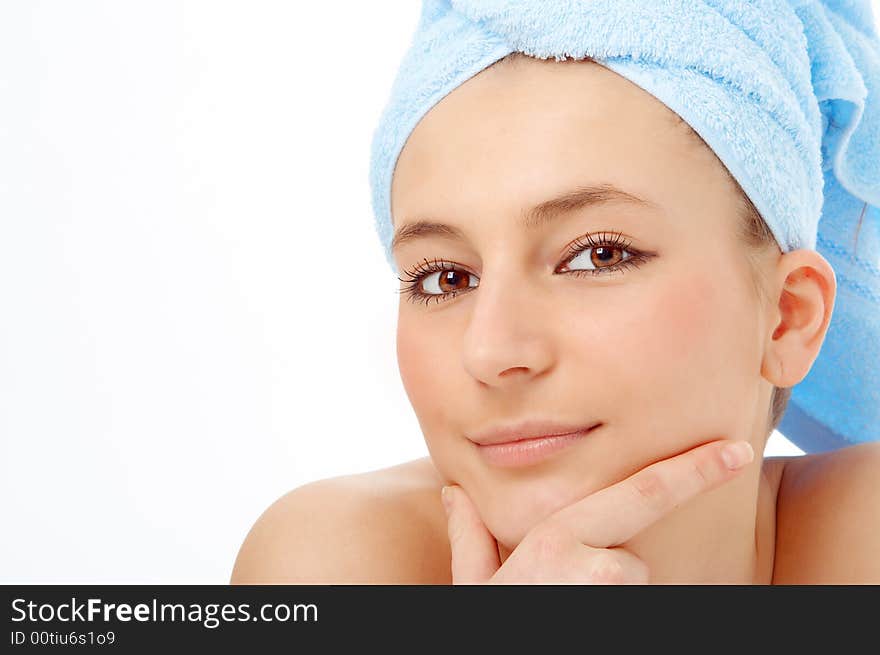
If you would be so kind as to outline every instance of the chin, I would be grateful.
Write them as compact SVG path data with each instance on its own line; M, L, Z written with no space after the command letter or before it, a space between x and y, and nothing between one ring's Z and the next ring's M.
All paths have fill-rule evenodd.
M506 518L501 518L497 528L492 525L487 526L495 537L499 544L503 545L508 551L513 551L531 530L540 521L530 522L524 522L520 519L509 520Z
M483 522L496 539L510 550L514 549L533 528L557 511L583 497L587 493L579 494L570 489L565 493L558 489L553 489L545 480L541 486L530 487L521 487L510 493L499 493L488 500Z

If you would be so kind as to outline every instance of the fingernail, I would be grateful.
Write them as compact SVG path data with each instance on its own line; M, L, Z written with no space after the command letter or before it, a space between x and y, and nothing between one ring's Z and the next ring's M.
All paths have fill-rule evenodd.
M722 450L722 457L727 467L732 470L737 469L752 461L754 455L754 451L750 443L746 441L740 441L724 446Z
M448 486L444 486L441 491L441 499L444 507L448 517L451 507L451 494L448 490L449 488Z

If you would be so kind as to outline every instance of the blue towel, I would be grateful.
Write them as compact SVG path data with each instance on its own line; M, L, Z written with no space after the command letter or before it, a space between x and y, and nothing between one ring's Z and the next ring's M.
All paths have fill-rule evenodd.
M795 386L779 430L805 452L821 452L880 438L880 45L869 0L424 0L415 35L402 61L388 101L372 139L370 179L376 228L391 268L398 273L391 250L390 188L396 160L409 134L424 114L449 92L496 61L515 51L543 59L591 58L645 89L682 117L718 155L764 218L784 253L799 248L816 249L833 267L839 284L832 318L822 349L806 378Z

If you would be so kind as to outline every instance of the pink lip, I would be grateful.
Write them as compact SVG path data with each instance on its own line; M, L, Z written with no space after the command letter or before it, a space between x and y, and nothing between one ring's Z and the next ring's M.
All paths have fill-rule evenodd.
M488 444L475 444L480 455L491 465L506 467L514 467L525 466L536 463L564 449L584 437L595 429L598 425L582 431L560 435L544 436L500 443Z

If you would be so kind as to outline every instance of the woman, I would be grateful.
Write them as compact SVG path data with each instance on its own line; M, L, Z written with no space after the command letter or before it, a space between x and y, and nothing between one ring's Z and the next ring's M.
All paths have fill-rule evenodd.
M232 583L640 583L835 584L880 582L879 442L872 441L799 457L762 458L767 438L783 417L791 390L810 373L828 333L837 294L836 272L822 254L811 248L785 248L716 151L655 95L590 57L554 61L513 51L460 82L419 118L393 162L389 211L394 237L385 241L402 283L398 327L398 360L404 387L422 428L431 457L373 472L310 483L283 496L256 521L236 560ZM468 19L483 28L493 15L475 15L477 3L426 2L421 23ZM738 444L727 459L722 447Z

